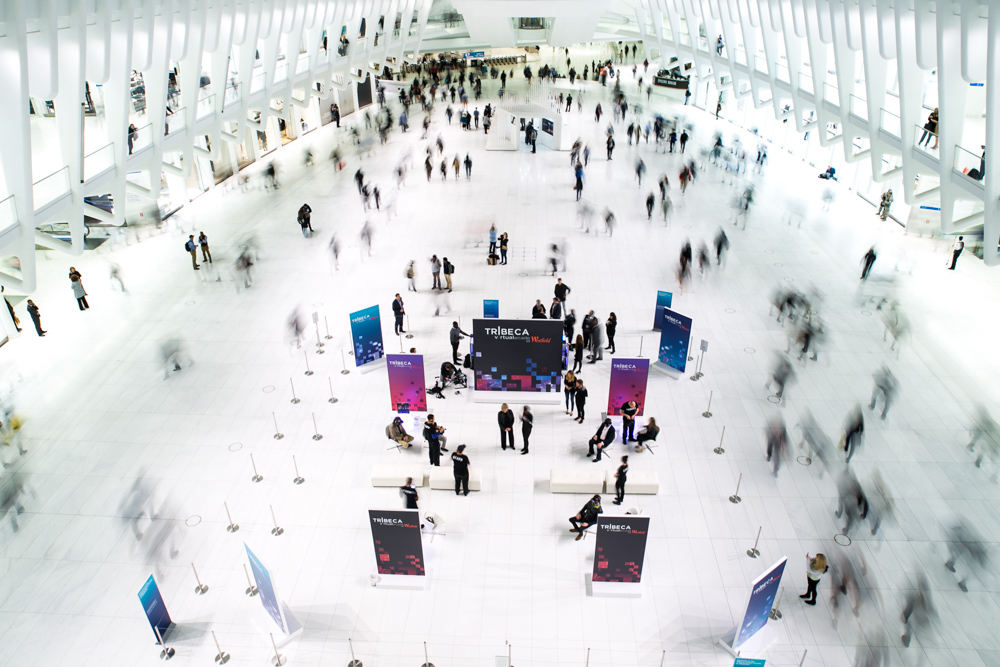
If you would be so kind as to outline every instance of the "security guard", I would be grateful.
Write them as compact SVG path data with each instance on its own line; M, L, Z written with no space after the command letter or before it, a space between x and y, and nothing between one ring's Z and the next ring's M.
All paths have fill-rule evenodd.
M628 464L628 455L621 457L621 464L614 476L616 480L615 483L616 497L613 503L617 505L621 505L624 498L624 493L627 475L629 467Z
M634 400L629 400L623 404L620 409L623 419L623 444L627 444L630 441L635 442L636 440L634 435L635 417L638 411L638 403Z
M455 480L455 489L456 495L469 496L469 473L470 459L463 453L467 446L463 444L457 447L457 449L451 456L453 463L453 469Z
M598 515L602 514L603 510L601 504L601 496L596 493L584 506L576 516L568 518L573 527L569 532L577 532L576 541L582 540L585 530L596 522Z

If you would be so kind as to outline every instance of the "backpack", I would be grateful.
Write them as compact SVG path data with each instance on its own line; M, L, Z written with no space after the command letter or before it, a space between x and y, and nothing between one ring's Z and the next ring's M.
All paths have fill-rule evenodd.
M464 357L463 363L463 367L466 368L472 368L472 359L470 354L466 354Z

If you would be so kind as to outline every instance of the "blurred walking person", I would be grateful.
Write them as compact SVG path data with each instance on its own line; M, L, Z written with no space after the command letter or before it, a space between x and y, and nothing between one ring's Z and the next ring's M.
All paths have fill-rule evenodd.
M864 430L864 420L860 405L856 405L847 418L844 429L845 433L844 438L844 450L846 458L845 462L849 464L852 457L853 457L863 440Z
M898 384L895 377L885 365L882 365L880 369L873 374L874 386L869 407L870 410L874 410L876 406L876 401L881 393L883 401L883 407L880 419L885 420L889 406L896 392Z
M772 475L776 478L787 448L787 430L784 421L781 417L776 415L769 421L767 435L766 461L771 463L773 458Z

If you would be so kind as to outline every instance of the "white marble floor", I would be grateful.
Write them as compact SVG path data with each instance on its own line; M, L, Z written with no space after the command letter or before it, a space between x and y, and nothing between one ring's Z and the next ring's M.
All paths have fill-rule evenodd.
M944 270L946 246L908 237L845 188L828 214L820 210L821 183L813 170L775 148L763 175L751 177L758 194L745 232L732 225L733 180L707 164L683 197L675 184L681 158L627 145L622 124L614 160L607 163L591 108L608 91L588 82L585 114L570 113L573 128L594 148L584 198L599 211L610 206L620 222L613 238L580 232L567 153L484 152L485 137L446 124L439 104L430 137L443 136L446 156L471 154L473 179L424 180L419 131L400 134L338 175L327 161L306 169L298 141L275 153L283 167L279 192L215 190L182 209L167 233L72 259L54 254L40 264L38 302L49 336L38 340L29 328L0 352L24 428L26 456L11 459L32 490L15 534L4 521L0 543L0 663L7 665L151 665L159 660L136 594L146 577L156 571L177 631L174 664L212 664L212 629L235 664L264 665L270 644L252 621L261 603L244 596L243 541L269 565L289 607L306 629L281 651L293 665L329 665L349 661L348 637L367 666L414 667L424 662L423 641L435 665L488 664L511 645L514 665L580 665L628 666L732 664L714 642L738 620L750 580L783 555L789 557L776 641L765 655L771 665L824 665L852 665L857 649L883 630L895 665L999 665L1000 641L990 629L1000 604L995 562L971 577L965 594L945 567L944 528L964 516L994 548L1000 531L991 467L976 470L965 447L973 399L995 406L997 362L990 346L999 279L974 258L964 255L956 272ZM387 450L383 429L391 417L384 373L340 375L349 312L378 302L386 314L395 291L407 298L413 344L433 368L447 357L449 322L480 317L482 298L500 298L502 317L527 317L535 298L550 299L554 280L544 272L547 243L567 245L572 308L619 316L618 355L651 354L657 342L650 328L657 289L678 292L674 271L683 240L709 240L722 225L733 243L727 261L674 297L675 308L694 318L693 337L711 343L701 382L652 376L647 410L664 428L656 452L632 456L633 468L658 471L660 495L628 500L652 519L641 599L590 598L584 581L592 566L592 541L574 542L565 520L586 498L547 493L549 468L592 465L583 456L607 392L609 362L585 367L592 415L582 427L556 408L538 406L530 456L499 451L492 406L473 403L464 396L432 401L434 411L484 474L484 491L465 498L425 489L421 504L445 519L447 534L426 545L430 585L420 593L369 587L374 555L365 510L401 506L396 490L369 487L371 465L423 459L418 453ZM865 444L851 464L864 484L879 470L897 504L896 518L872 538L864 525L848 548L834 546L836 490L830 474L789 461L775 480L764 458L764 424L781 413L797 442L799 416L809 408L833 439L851 405L869 398L872 372L885 361L901 381L900 397L884 423L868 416ZM785 332L768 315L768 294L778 284L821 291L828 338L817 361L800 367L781 407L768 403L764 383ZM801 605L806 552L839 550L866 559L881 600L834 622L825 579L816 608ZM859 259L872 242L880 246L873 276L899 275L899 297L914 324L898 355L883 342L881 320L858 304ZM230 267L240 240L254 233L262 245L253 288L239 292L227 268L216 283L208 270L193 272L182 242L201 229L210 236L216 265ZM457 267L450 315L434 318L434 298L405 291L404 266L416 258L422 290L430 285L427 257L447 255ZM934 629L902 647L900 610L919 568L927 572L939 618ZM646 184L635 184L635 156L671 178L676 212L668 227L645 220ZM142 473L155 488L156 519L138 543L121 517L122 496ZM694 125L691 153L697 159L718 128L729 143L739 129L658 94L651 106ZM321 356L291 346L285 320L296 305L328 319L332 337ZM509 266L487 267L484 250L467 245L470 230L483 237L491 221L512 237ZM394 215L363 212L351 175L360 164L393 204ZM163 337L181 335L195 364L164 381L157 350ZM71 264L82 270L92 309L78 312L65 275ZM304 240L294 220L302 201L311 204L316 237ZM108 259L122 265L129 295L115 292L106 280ZM337 137L329 126L304 138L326 156ZM367 217L376 228L373 256L362 256L358 234ZM415 167L397 193L391 171L408 151ZM333 232L343 240L341 267L334 272L327 245ZM796 200L810 207L800 227L784 220ZM175 538L176 558L154 538L167 532ZM192 562L210 592L196 597ZM242 529L228 535L224 501ZM745 557L760 526L760 559ZM270 505L286 533L272 538ZM727 502L742 472L741 505ZM292 454L307 482L293 486ZM251 452L265 481L251 483ZM712 454L725 425L725 455ZM272 412L285 439L273 440ZM290 405L290 378L302 403ZM701 417L711 391L713 418ZM483 82L487 100L496 94L492 80ZM312 441L313 413L323 440Z

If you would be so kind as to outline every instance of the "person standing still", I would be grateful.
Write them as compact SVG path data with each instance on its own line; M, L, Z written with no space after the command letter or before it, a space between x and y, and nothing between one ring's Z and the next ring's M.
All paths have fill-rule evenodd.
M628 456L626 455L621 457L621 464L614 475L616 481L615 482L616 497L613 503L617 505L621 505L624 499L626 480L627 482L628 464Z
M558 278L554 289L554 293L555 297L559 299L560 302L565 303L567 297L571 290L569 286L563 283L562 279Z
M617 318L614 312L611 312L609 317L605 325L606 334L608 339L608 345L605 349L609 350L611 354L615 354L616 352L614 339L617 325Z
M430 260L432 273L432 289L436 289L441 290L440 274L441 270L441 263L435 253Z
M453 363L457 366L459 363L459 355L458 350L460 342L463 336L467 336L470 335L460 329L457 321L453 321L453 325L449 333L450 342L453 352Z
M90 308L86 298L87 294L82 283L82 274L72 266L70 269L69 276L74 295L77 300L80 311Z
M403 320L405 313L404 303L399 293L395 293L395 298L392 304L392 308L394 316L394 333L397 335L404 333L406 333L403 327Z
M443 257L443 271L445 278L448 293L452 292L452 276L454 272L454 267L449 261L447 257Z
M464 454L467 445L462 444L458 446L456 450L451 456L453 464L453 472L455 480L455 489L456 495L461 495L468 496L469 492L470 462L469 457Z
M529 406L524 406L520 417L523 446L520 454L525 455L529 453L529 439L533 426L533 414L531 411Z
M36 304L30 299L28 299L26 308L36 329L36 332L39 337L46 335L46 331L42 329L40 321L40 313Z
M951 263L948 270L954 270L958 259L964 248L964 243L963 236L959 236L954 243L952 247L952 256Z
M213 263L209 246L208 239L207 235L202 231L199 236L198 240L202 253L203 258L203 262Z
M639 408L638 403L634 400L628 400L621 406L620 410L623 420L623 444L636 441L634 434L635 422L635 418Z
M505 231L501 236L499 241L501 254L501 264L506 266L507 262L507 255L509 239L508 235Z
M572 372L582 371L583 358L585 346L582 334L578 334L576 340L573 344L574 362Z
M822 577L829 569L825 555L821 553L817 553L814 557L810 558L810 554L806 553L807 565L807 592L799 597L804 600L806 604L812 605L816 604L817 591L818 585Z
M496 250L497 240L497 230L495 224L490 226L489 235L489 244L490 242L489 251L490 254L495 254Z
M195 241L195 237L193 235L189 235L189 240L185 244L185 249L190 253L194 270L201 270L197 262L197 245Z
M583 423L585 416L585 407L588 391L584 386L583 379L577 378L576 383L575 396L577 411L577 416L575 420L580 423Z
M514 423L514 416L512 411L510 411L508 406L505 402L498 413L498 425L500 430L502 450L506 450L508 441L512 450L514 449L514 438L512 430Z
M568 371L564 377L565 414L573 415L575 405L574 404L576 381L575 375L573 371Z

